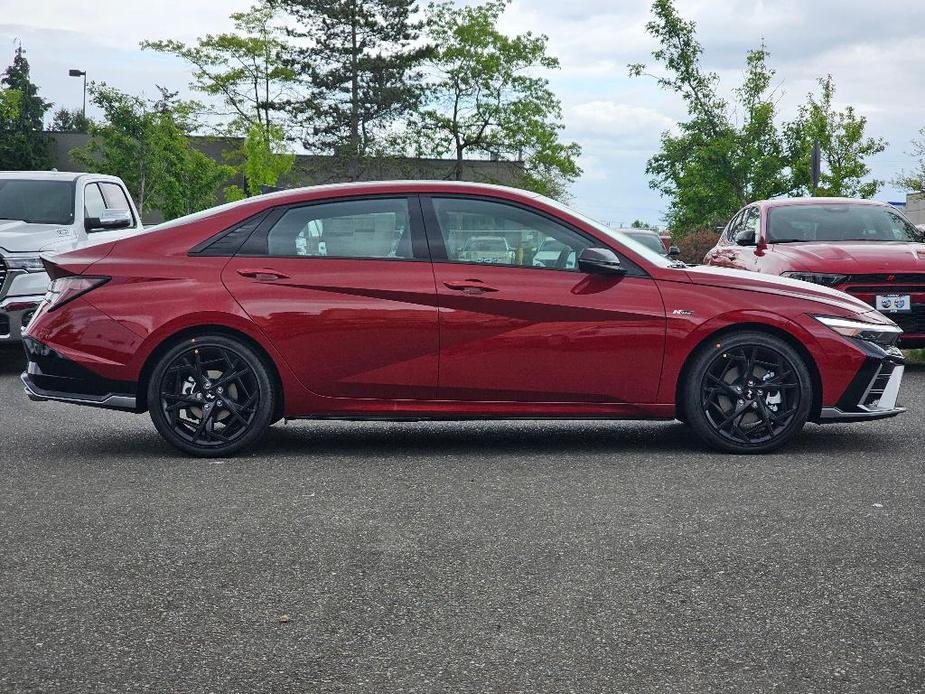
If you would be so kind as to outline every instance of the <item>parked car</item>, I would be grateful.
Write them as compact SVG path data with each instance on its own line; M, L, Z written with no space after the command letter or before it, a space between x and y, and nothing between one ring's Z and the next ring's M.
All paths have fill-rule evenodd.
M787 443L807 422L859 421L893 416L905 411L896 405L905 362L895 343L901 329L867 304L840 291L795 280L681 264L552 200L509 188L454 182L388 182L315 187L255 197L167 223L127 238L42 259L54 283L27 330L25 388L30 398L145 412L168 442L194 456L226 456L252 444L279 418L411 419L520 418L682 419L707 443L725 452L766 452ZM577 254L574 269L538 267L522 256L505 265L467 260L446 241L469 228L515 229L528 239L553 238ZM325 256L298 242L306 228L356 241L328 245ZM370 228L402 235L399 244L368 245L361 237Z
M645 245L655 252L663 254L669 257L674 257L680 255L680 249L675 245L670 245L666 248L664 245L662 237L657 231L641 229L629 229L624 231L629 237Z
M705 257L705 264L784 276L835 288L852 295L887 314L904 330L900 346L909 347L925 346L925 235L892 206L880 202L839 198L806 198L762 201L748 206L735 215L726 227L717 244Z
M576 254L574 249L553 237L548 237L541 243L533 257L533 266L538 267L566 269L575 269Z
M142 229L139 215L121 180L115 177L91 174L52 172L0 172L0 342L18 342L21 338L22 327L27 324L48 288L49 278L40 260L40 254L73 249L83 244L104 242Z
M460 259L469 262L511 264L514 258L514 252L507 240L502 236L477 236L468 239L464 244L459 254Z

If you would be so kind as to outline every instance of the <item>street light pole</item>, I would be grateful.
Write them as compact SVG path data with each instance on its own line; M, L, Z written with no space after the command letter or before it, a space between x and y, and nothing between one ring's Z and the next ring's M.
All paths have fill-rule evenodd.
M83 77L83 99L82 114L85 120L86 116L86 80L87 72L77 69L69 69L69 76L74 77Z

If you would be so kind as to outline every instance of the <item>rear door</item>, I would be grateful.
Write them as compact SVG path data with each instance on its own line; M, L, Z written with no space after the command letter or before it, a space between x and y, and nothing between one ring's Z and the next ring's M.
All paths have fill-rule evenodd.
M244 309L280 351L306 388L320 395L332 397L392 399L434 399L436 392L438 355L438 330L434 280L417 196L392 196L332 200L274 209L223 271L222 280Z
M662 299L655 283L643 270L623 257L629 273L623 277L585 274L577 268L576 258L582 249L603 244L554 218L520 205L496 200L461 196L422 196L440 306L440 398L450 400L528 402L582 402L647 403L655 401L664 349L666 321ZM511 250L509 258L474 257L465 250L470 238L503 238ZM536 258L539 249L559 248L558 253Z

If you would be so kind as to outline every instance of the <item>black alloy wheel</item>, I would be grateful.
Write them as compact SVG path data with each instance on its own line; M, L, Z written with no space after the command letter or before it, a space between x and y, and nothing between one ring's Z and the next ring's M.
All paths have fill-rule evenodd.
M160 434L174 446L192 455L208 457L229 455L254 442L269 426L274 404L274 388L265 363L250 347L234 339L219 335L211 335L186 339L168 351L158 363L149 382L148 401L151 417Z
M696 432L709 444L722 450L736 453L763 452L775 449L784 444L800 431L808 418L813 399L812 382L807 368L800 355L787 342L770 334L748 332L724 336L706 345L694 358L686 386L685 413Z

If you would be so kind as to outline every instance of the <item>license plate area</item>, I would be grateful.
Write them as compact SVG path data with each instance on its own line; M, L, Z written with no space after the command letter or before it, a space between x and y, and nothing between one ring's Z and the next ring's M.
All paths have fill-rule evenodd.
M889 294L887 295L877 295L876 298L875 308L884 313L894 313L907 312L911 311L911 304L910 295Z

